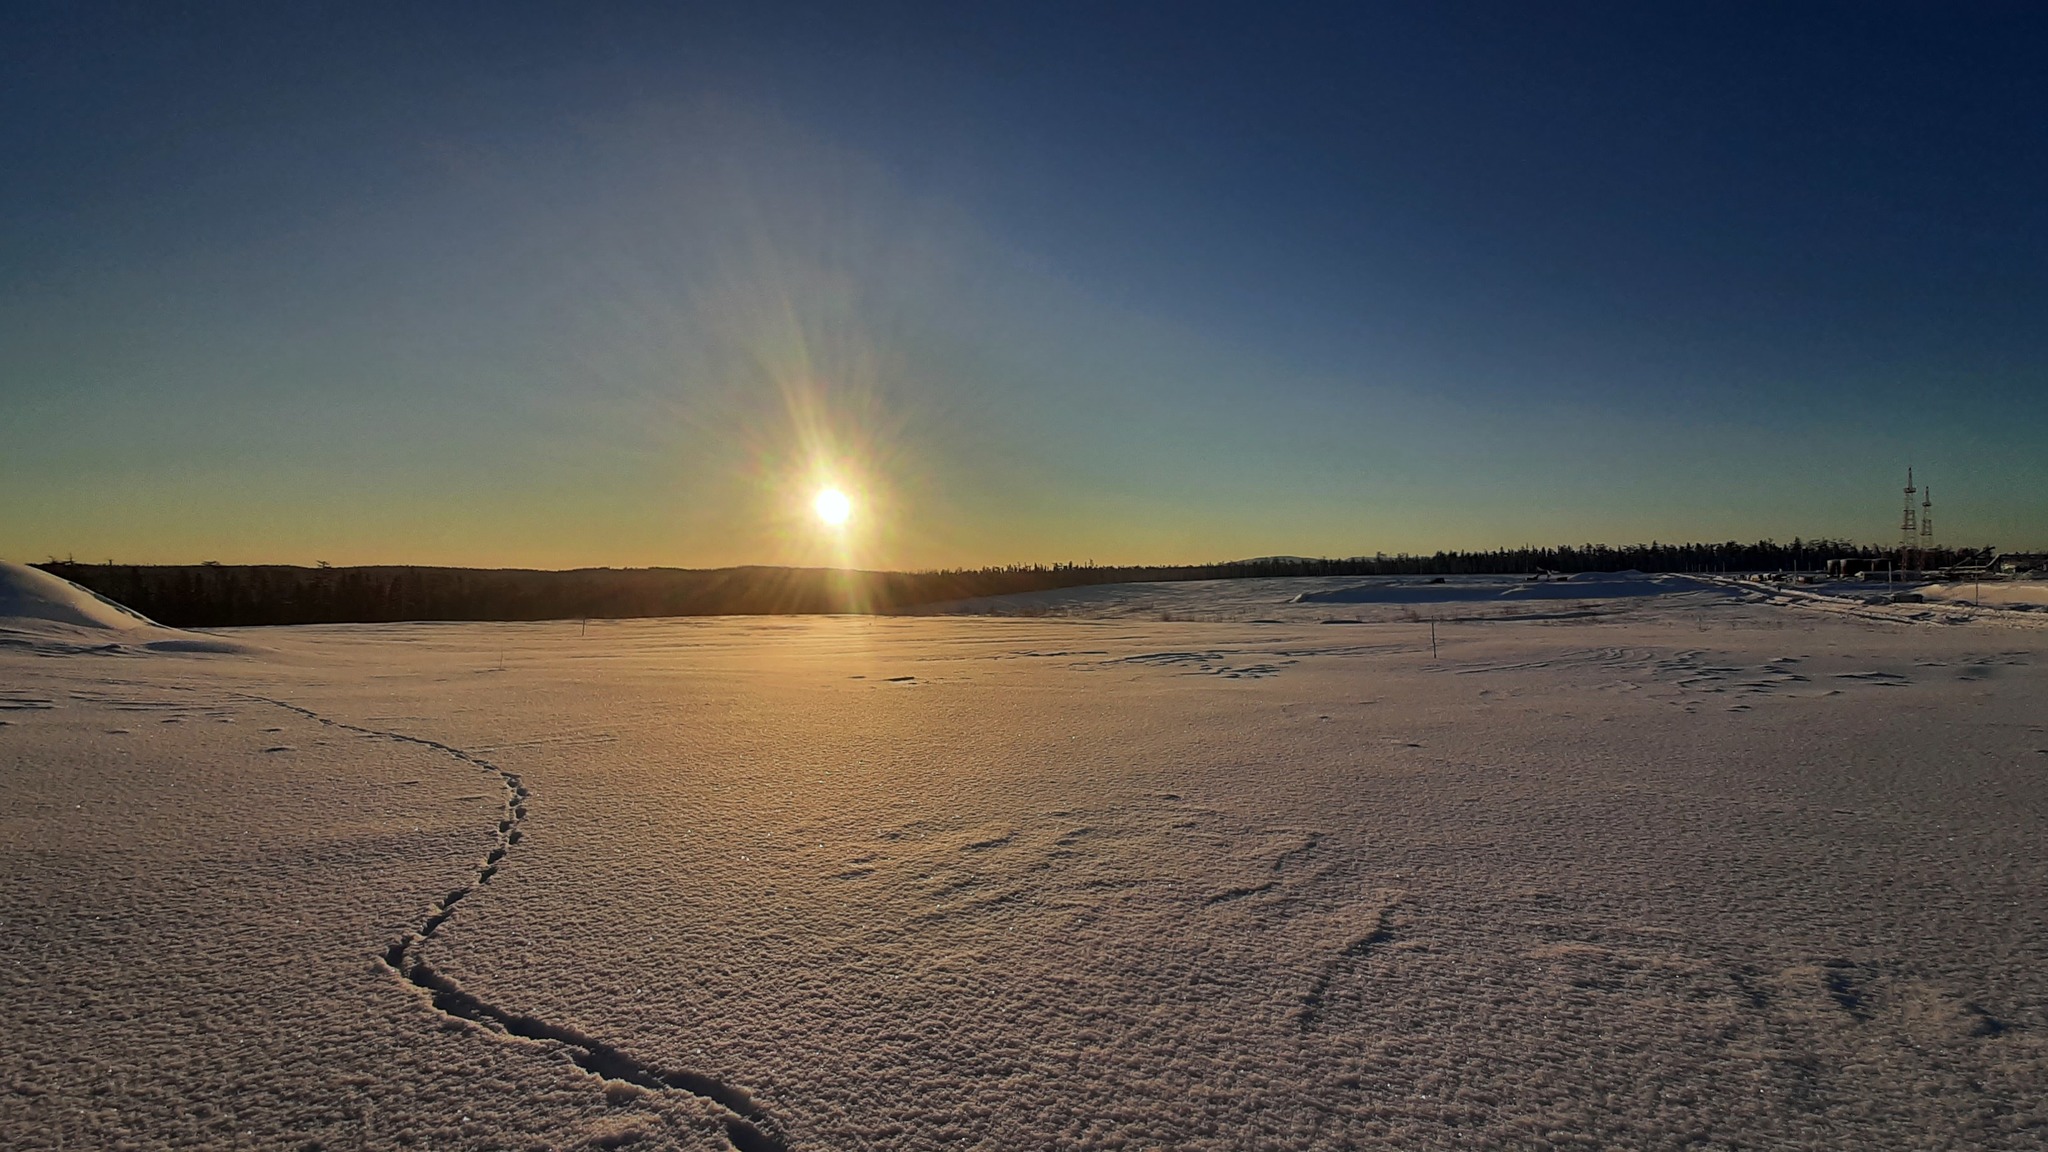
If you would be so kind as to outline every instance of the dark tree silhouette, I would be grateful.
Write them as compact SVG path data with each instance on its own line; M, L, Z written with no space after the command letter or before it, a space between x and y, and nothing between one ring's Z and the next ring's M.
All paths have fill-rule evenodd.
M1834 540L1795 540L1791 543L1584 545L1329 559L1279 558L1184 566L1025 565L906 573L755 567L703 570L663 569L496 570L399 566L351 567L218 564L147 566L52 561L38 566L174 627L405 621L520 620L802 613L887 612L948 600L1109 583L1271 577L1564 573L1634 569L1655 572L1744 572L1821 568L1827 558L1880 559L1886 550Z

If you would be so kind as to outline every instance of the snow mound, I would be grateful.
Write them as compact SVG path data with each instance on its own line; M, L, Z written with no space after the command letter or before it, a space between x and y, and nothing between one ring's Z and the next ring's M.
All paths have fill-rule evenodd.
M0 643L63 651L116 650L134 649L171 653L239 653L251 650L247 646L159 625L143 615L72 582L32 567L0 560Z
M56 623L79 627L121 631L159 627L156 623L124 606L100 596L79 585L33 567L0 560L0 626L26 622Z

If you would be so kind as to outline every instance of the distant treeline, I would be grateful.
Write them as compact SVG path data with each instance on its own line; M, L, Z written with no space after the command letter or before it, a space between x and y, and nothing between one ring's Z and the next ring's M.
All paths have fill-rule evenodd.
M1025 565L909 573L790 568L503 570L397 566L347 567L218 564L146 566L51 561L37 566L169 625L194 627L358 622L524 620L800 613L893 612L951 600L1108 583L1273 577L1559 573L1632 569L1666 572L1816 569L1835 557L1879 559L1885 550L1828 539L1787 543L1590 545L1327 559L1277 558L1192 566Z

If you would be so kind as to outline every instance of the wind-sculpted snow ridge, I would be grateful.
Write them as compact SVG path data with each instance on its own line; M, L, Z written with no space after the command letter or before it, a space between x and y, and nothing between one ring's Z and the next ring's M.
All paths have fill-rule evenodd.
M1393 940L1393 921L1394 905L1390 904L1380 912L1374 928L1366 934L1350 942L1336 958L1326 964L1311 987L1301 998L1301 1005L1296 1017L1299 1030L1307 1034L1319 1025L1330 988L1337 978L1354 967L1376 948Z
M723 1109L726 1135L737 1152L785 1152L787 1144L774 1123L744 1089L689 1070L665 1069L640 1060L573 1027L551 1023L489 1003L430 965L421 954L428 941L454 916L457 904L496 876L512 848L521 842L530 794L519 775L456 746L427 738L339 721L280 699L237 693L246 699L279 707L341 731L434 749L497 777L505 790L503 814L497 824L496 843L478 864L474 882L452 890L432 905L420 928L389 943L377 958L384 966L427 994L433 1007L445 1015L518 1038L560 1045L573 1063L597 1077L655 1091L679 1090L708 1100Z
M161 628L156 622L131 609L69 581L28 566L0 560L0 619L43 622L73 627L119 632Z
M206 654L246 654L254 650L249 645L163 626L131 609L72 582L29 566L0 561L0 646L22 647L46 653L94 652L120 654L161 653Z

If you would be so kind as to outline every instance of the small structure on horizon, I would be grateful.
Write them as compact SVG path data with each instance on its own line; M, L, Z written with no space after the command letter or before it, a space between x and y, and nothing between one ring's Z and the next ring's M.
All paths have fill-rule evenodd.
M1918 567L1912 561L1912 551L1920 534L1917 517L1918 513L1914 500L1917 490L1914 483L1913 470L1909 464L1907 481L1903 491L1903 508L1901 524L1901 541L1897 565L1901 570Z
M1920 547L1921 567L1925 567L1926 557L1931 554L1934 546L1933 535L1933 524L1931 496L1931 484L1924 488L1920 520Z

